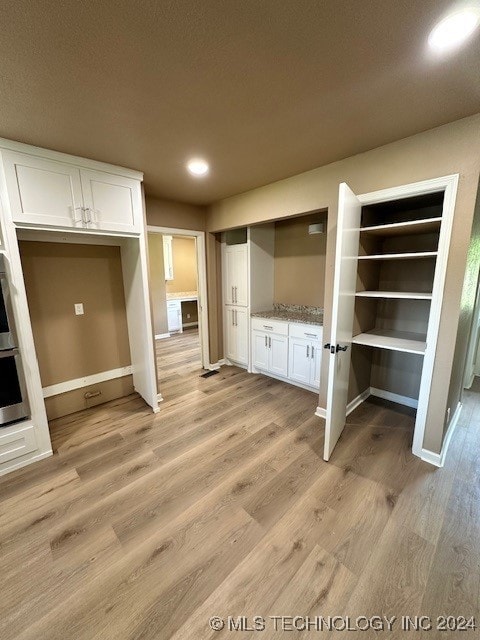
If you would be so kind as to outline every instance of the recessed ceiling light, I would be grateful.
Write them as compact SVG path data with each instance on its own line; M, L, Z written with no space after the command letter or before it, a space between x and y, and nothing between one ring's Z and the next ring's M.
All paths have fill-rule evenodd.
M429 36L428 41L431 48L440 53L453 49L463 43L475 30L479 26L480 20L480 10L471 6L453 13L442 20L434 27Z
M196 177L201 177L206 175L209 171L209 164L203 159L196 158L188 161L186 166L190 174Z

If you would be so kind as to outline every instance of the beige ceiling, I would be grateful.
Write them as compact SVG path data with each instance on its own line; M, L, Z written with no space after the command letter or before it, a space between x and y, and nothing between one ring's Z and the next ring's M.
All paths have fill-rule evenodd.
M473 38L463 49L440 60L426 51L426 36L433 25L454 3L438 0L28 0L1 1L0 72L0 136L145 171L147 193L194 203L206 203L274 181L480 111L480 37ZM184 170L185 159L193 155L204 155L212 164L211 176L201 181L190 178Z

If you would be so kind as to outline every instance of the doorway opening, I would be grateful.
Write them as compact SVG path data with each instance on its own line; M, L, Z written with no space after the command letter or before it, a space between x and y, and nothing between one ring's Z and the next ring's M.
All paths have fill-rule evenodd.
M201 375L204 369L210 369L208 338L208 321L206 301L206 269L205 240L203 232L155 227L147 227L148 237L150 282L159 392L159 399L169 399L178 385L184 388L187 380Z

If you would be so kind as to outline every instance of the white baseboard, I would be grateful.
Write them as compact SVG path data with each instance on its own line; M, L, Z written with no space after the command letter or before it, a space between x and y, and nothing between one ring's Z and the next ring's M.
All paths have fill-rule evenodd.
M317 406L317 408L315 412L315 415L321 418L326 419L326 409L322 408L324 407Z
M158 402L163 402L164 399L161 393L159 393L158 392L157 397Z
M46 398L64 393L92 385L118 378L124 377L132 374L132 367L130 364L129 366L102 372L81 378L75 379L52 385L43 388L43 397Z
M171 335L168 331L167 333L157 334L154 336L156 340L163 339L171 337Z
M187 328L194 327L198 326L198 321L194 322L186 323L184 323L182 325L183 328Z
M371 390L372 389L368 388L365 390L355 398L347 404L346 416L350 415L353 411L371 395Z
M443 467L444 465L447 452L453 433L458 423L462 408L462 403L459 402L451 421L444 439L441 452L437 453L424 449L421 450L421 459L429 463L438 467Z
M209 363L208 367L207 368L212 371L217 370L219 370L221 366L225 365L226 363L225 359L221 359L215 363Z
M370 395L394 402L413 408L418 408L418 400L413 398L408 397L381 389L370 387Z

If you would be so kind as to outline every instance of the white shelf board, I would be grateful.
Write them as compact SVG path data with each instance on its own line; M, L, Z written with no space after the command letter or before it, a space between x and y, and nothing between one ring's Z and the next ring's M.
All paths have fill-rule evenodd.
M373 235L387 236L402 235L419 233L428 233L438 231L440 228L442 217L434 217L436 218L431 218L404 222L372 226L368 227L363 227L359 230L363 233L367 233Z
M358 257L359 260L374 260L411 259L415 259L437 257L438 253L439 252L433 251L429 252L410 252L406 253L386 254L378 254L359 256Z
M353 337L352 343L391 350L417 354L424 354L426 346L425 336L420 334L382 329L376 329L368 332L359 334Z
M387 291L362 291L355 293L356 297L380 298L399 299L427 300L432 300L432 293L416 292L409 292Z

